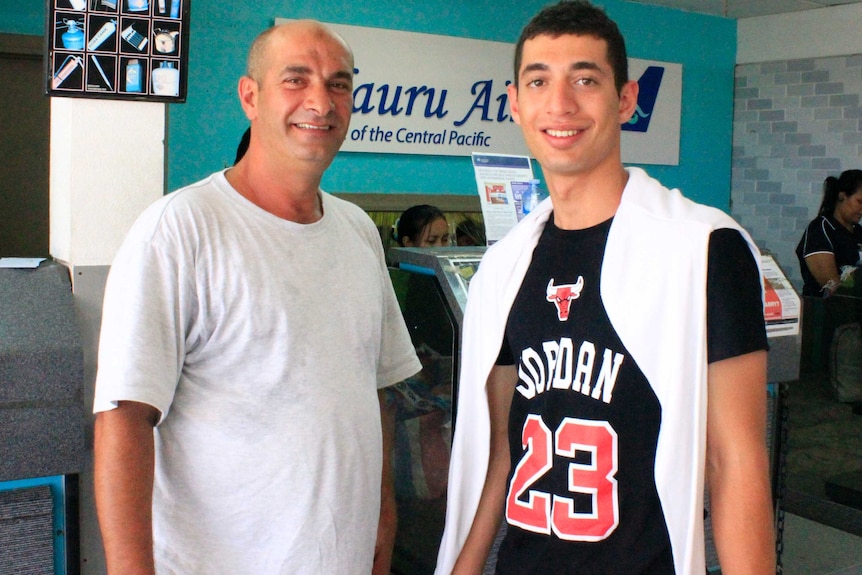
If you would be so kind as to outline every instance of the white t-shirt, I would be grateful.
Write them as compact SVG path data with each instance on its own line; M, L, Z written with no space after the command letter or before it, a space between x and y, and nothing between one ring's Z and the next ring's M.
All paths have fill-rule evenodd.
M154 534L157 569L160 574L357 574L370 572L379 510L381 431L376 390L420 371L386 268L378 231L359 207L323 193L324 218L308 226L286 221L259 208L234 191L221 172L159 200L140 216L115 258L106 286L94 411L111 410L120 399L146 403L159 409L162 416L155 432Z

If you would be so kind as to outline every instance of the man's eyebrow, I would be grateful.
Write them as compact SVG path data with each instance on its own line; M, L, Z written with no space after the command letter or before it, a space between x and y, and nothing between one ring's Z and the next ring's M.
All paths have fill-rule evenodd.
M601 66L596 63L592 61L580 61L573 63L569 68L574 71L583 70L592 70L600 72L604 72Z
M535 62L537 63L532 63L527 65L522 69L521 73L522 75L530 72L541 71L546 71L550 68L547 65L539 62Z
M311 73L311 69L309 67L302 65L288 65L283 68L282 73L290 73L295 74L306 75Z
M572 71L585 70L592 70L600 72L604 72L604 70L596 63L592 61L577 61L570 65L569 69ZM549 69L548 65L540 62L537 62L526 65L522 70L521 74L538 71L546 71Z
M340 70L332 75L332 79L340 79L352 81L353 77L352 73L346 70Z
M282 74L286 74L309 75L313 73L310 67L303 65L287 65L282 69ZM352 80L353 76L349 70L340 70L332 74L331 79L336 80L334 79Z

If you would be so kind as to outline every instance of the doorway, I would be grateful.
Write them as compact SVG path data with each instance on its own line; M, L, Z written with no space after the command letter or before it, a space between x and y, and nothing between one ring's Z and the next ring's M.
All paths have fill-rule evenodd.
M44 94L43 75L43 38L39 36L0 34L0 102L0 156L4 159L0 164L0 257L47 257L49 253L49 155L50 111L49 98Z

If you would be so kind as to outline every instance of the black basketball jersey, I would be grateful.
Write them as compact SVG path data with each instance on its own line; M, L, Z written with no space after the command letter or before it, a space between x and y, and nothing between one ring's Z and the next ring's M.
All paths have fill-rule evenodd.
M672 548L656 486L654 466L662 409L655 392L610 323L599 292L601 268L611 220L585 230L561 230L554 225L552 216L539 239L530 265L512 307L498 364L517 364L519 376L509 418L511 466L505 516L509 528L498 555L498 574L674 574ZM709 290L710 361L766 348L757 266L742 237L734 230L719 230L724 248L716 253L732 255L720 261L744 269L741 290ZM721 308L743 308L724 319ZM730 270L719 277L738 277ZM747 304L735 305L741 297ZM638 281L636 277L617 281Z

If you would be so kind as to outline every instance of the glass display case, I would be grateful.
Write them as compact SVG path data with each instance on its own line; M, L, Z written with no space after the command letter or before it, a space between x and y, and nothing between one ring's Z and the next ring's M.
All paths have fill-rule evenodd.
M420 575L433 573L444 522L449 458L456 408L459 338L469 283L486 248L395 248L389 251L390 273L412 341L424 368L420 373L387 389L387 401L396 419L394 457L396 498L398 506L398 533L394 552L392 572L401 575Z

